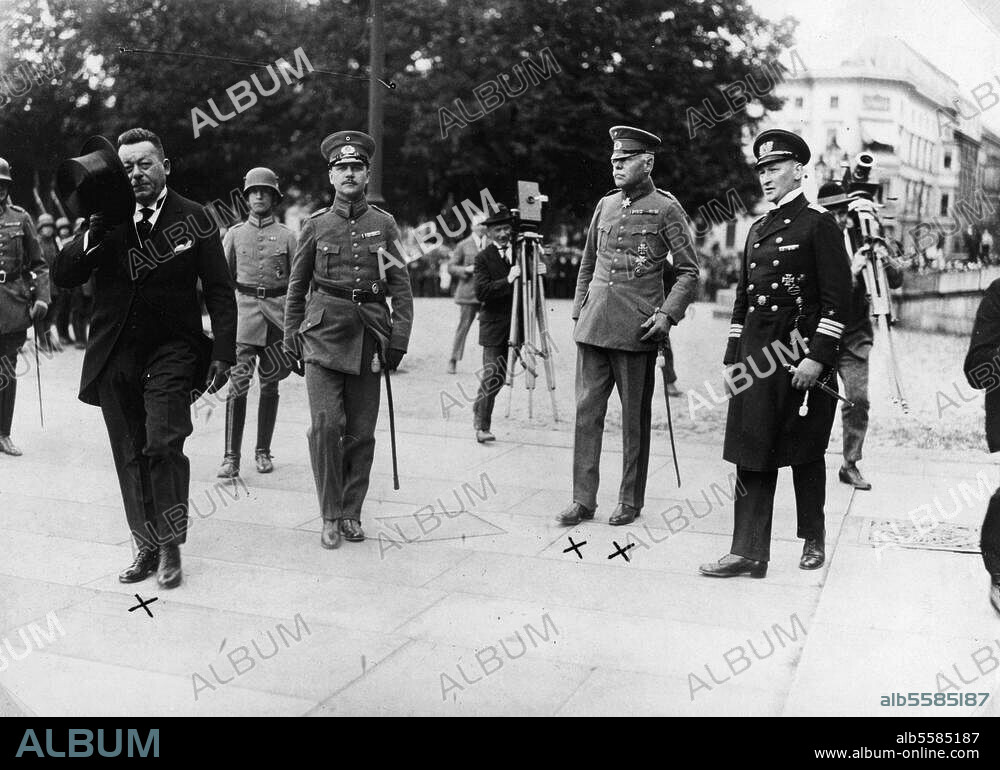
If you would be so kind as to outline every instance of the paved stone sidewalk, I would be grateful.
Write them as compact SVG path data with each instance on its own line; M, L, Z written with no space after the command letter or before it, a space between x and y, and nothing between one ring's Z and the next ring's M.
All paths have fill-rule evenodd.
M620 475L620 440L609 428L597 521L567 530L552 524L553 515L568 502L572 436L567 430L521 429L498 419L498 443L478 446L464 421L400 416L401 490L392 490L387 432L379 430L375 473L363 520L370 539L329 553L318 546L320 526L304 436L307 422L303 381L292 377L283 386L273 474L264 477L247 468L243 484L220 484L214 474L221 456L223 419L217 412L190 438L192 517L182 588L161 592L153 580L126 587L115 576L132 558L100 413L75 401L81 353L69 350L46 370L46 430L38 431L30 389L24 384L15 429L24 457L0 457L0 713L50 715L326 715L829 714L972 713L973 707L906 709L880 707L879 696L893 692L937 692L939 672L964 691L993 692L998 682L990 661L1000 659L1000 622L986 600L987 582L978 553L871 545L872 533L940 506L950 517L939 527L938 545L951 547L977 526L1000 473L985 454L968 457L925 452L875 452L863 464L876 490L856 493L836 481L838 458L828 455L828 563L818 572L801 572L789 472L779 478L772 560L767 580L712 580L698 576L696 567L729 551L734 469L721 460L721 437L682 444L683 488L677 489L665 436L655 435L646 510L636 526L607 527ZM254 430L252 398L247 445Z

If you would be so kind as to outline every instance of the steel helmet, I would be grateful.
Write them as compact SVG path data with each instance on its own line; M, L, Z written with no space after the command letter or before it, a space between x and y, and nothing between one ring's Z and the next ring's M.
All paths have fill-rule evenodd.
M0 181L12 182L11 172L9 163L4 159L0 157Z
M67 228L72 229L72 224L68 218L64 217L61 217L57 219L55 224L57 229Z
M47 213L42 213L38 218L37 222L37 226L39 229L45 226L50 226L55 227L55 221L53 216Z
M278 179L276 174L271 170L265 167L257 167L248 171L244 179L243 193L247 194L252 187L267 187L274 190L279 200L281 199L282 195L278 185Z

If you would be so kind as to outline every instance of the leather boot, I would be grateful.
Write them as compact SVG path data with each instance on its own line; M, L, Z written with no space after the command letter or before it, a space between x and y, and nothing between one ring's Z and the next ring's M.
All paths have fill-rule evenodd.
M609 520L609 524L615 526L630 524L640 516L640 510L634 507L625 504L619 503Z
M157 570L158 555L156 547L148 546L141 546L138 550L133 563L119 574L119 581L123 583L130 583L139 582L145 579Z
M823 538L816 539L806 539L804 543L803 550L799 565L800 569L807 570L812 570L817 569L823 566L825 559L825 547Z
M7 364L8 359L0 357L0 384L5 385L0 391L0 436L9 436L11 431L17 387L17 379L12 367Z
M591 510L575 501L557 515L557 523L564 526L574 526L585 520L590 520L594 518L595 510Z
M705 576L726 578L746 575L752 578L764 578L767 572L768 562L753 560L733 554L728 554L717 562L702 564L699 568L700 573Z
M323 528L321 534L321 547L328 549L336 549L341 545L342 541L338 520L334 519L323 519Z
M241 447L246 414L246 395L236 395L231 390L226 403L225 452L223 463L216 477L221 478L231 478L239 476Z
M157 583L162 588L173 588L180 585L182 579L181 562L179 546L174 544L160 546L159 553L159 560L157 572Z
M279 398L277 393L272 394L261 392L258 410L257 441L255 455L256 470L260 473L270 473L273 469L270 450L276 420Z

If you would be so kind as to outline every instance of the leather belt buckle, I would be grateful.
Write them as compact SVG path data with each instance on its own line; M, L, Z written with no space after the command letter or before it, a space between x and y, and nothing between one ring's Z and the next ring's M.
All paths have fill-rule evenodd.
M356 288L351 290L351 301L361 305L361 296L363 292L361 289Z
M0 270L0 284L2 284L6 283L7 273L5 270Z
M256 296L258 299L262 299L266 298L266 288L259 286L256 289Z

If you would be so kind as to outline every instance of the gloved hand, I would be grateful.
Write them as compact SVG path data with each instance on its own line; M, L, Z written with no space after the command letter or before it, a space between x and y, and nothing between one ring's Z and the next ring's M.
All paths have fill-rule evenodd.
M406 352L406 351L396 348L389 348L386 357L386 362L387 366L390 371L395 371L399 365Z
M99 212L90 216L89 221L89 228L88 245L95 246L101 243L105 238L107 234L107 230L105 222L104 215Z
M44 302L40 300L36 300L33 304L29 311L29 316L32 321L38 320L46 315L49 306Z

